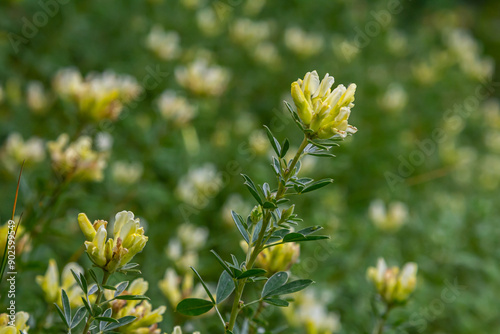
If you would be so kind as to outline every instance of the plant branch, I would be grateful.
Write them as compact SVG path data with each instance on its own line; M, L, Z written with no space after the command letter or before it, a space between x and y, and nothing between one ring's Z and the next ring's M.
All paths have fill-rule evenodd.
M247 270L252 269L258 256L263 249L265 242L263 242L272 217L271 210L263 209L264 216L261 230L256 241L253 249L249 246L247 254L247 260L249 252L252 252L247 263ZM305 136L292 161L284 172L283 178L283 182L280 182L275 197L276 202L277 201L285 196L287 189L286 185L305 149L308 144L308 138ZM234 327L238 314L241 309L240 301L243 293L246 282L246 279L242 279L237 283L235 297L232 307L228 329L232 331Z

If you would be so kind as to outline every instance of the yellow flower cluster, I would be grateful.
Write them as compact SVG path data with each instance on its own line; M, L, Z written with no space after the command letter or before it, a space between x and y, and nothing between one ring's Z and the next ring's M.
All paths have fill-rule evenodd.
M230 79L230 71L219 66L209 65L206 59L200 58L185 67L179 67L175 69L175 76L178 83L183 87L191 91L192 93L203 96L220 96L225 91Z
M134 316L137 318L133 322L117 329L120 333L133 334L161 334L161 331L158 327L158 323L163 320L162 314L166 311L166 306L161 306L153 311L152 306L148 301L141 301L133 300L129 301L121 300L114 300L110 303L113 313L113 317L117 319L126 316ZM122 292L122 295L144 295L147 291L150 285L144 279L138 278L130 284L126 291ZM113 299L113 291L106 290L107 299Z
M64 289L68 296L71 307L75 308L83 305L82 299L83 293L77 284L71 272L72 269L76 274L83 273L83 269L78 264L73 262L69 263L64 267L62 272L61 281L59 279L59 272L55 259L50 259L48 268L44 276L40 275L36 277L36 281L43 291L45 300L50 304L55 303L62 307L61 289Z
M56 141L52 141L47 144L52 162L53 169L65 179L74 179L84 181L101 181L103 178L103 171L107 164L106 159L107 155L106 152L99 152L92 149L92 138L85 136L80 137L75 141L69 144L69 136L66 134L61 134Z
M138 218L134 218L134 214L129 211L122 211L116 214L113 231L114 238L107 239L107 226L108 222L103 220L96 220L93 225L84 213L80 213L78 216L79 225L87 240L85 244L87 252L94 264L106 271L111 273L119 269L125 265L138 253L142 251L149 238L144 235L144 229L140 226L140 222Z
M0 157L3 164L8 170L17 172L21 164L25 161L25 166L34 165L44 160L45 153L43 140L33 137L25 141L19 133L11 133L7 138L3 148L0 153Z
M351 83L346 89L344 85L339 85L332 92L331 88L334 82L334 78L327 73L320 83L319 77L317 71L307 72L303 80L299 79L291 84L291 92L294 103L297 108L297 112L304 126L314 132L313 138L328 139L336 135L344 138L349 134L354 134L357 130L355 127L348 124L348 120L353 104L356 85Z
M367 271L367 277L376 287L377 291L386 303L403 302L407 300L411 293L415 290L417 279L416 275L418 269L417 264L412 262L405 264L401 271L399 267L387 267L385 260L382 258L378 259L377 267L370 267Z
M54 78L53 84L55 91L62 97L74 101L83 115L89 118L97 121L105 119L113 120L117 119L123 109L123 105L138 97L142 90L135 78L127 75L118 75L114 72L108 71L101 73L91 73L84 78L78 70L73 68L60 70Z
M188 272L182 277L179 276L173 268L168 268L165 273L164 278L157 283L161 291L168 300L172 306L176 306L182 299L190 297L191 298L203 298L205 294L203 287L199 284L194 285L194 277L192 272Z
M297 243L287 243L283 244L280 244L264 250L258 255L256 262L257 266L264 269L271 275L280 271L286 271L290 269L293 264L297 261L300 253L300 245Z
M26 312L17 312L15 315L15 319L14 326L9 325L9 322L12 320L7 313L0 314L0 334L19 334L20 331L23 334L27 334L30 327L26 325L30 315Z

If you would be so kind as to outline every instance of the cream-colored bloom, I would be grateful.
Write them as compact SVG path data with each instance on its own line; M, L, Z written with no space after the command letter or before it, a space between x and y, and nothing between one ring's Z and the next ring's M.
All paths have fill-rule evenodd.
M116 183L125 185L129 185L137 183L140 179L143 173L143 168L142 164L138 162L134 162L130 163L122 161L115 161L112 166L112 178Z
M8 234L12 225L15 224L17 231L15 239L15 251L17 256L21 255L24 251L29 251L31 247L30 243L31 239L29 233L25 233L26 231L23 225L19 225L19 218L17 215L12 222L12 220L8 221L4 224L0 226L0 258L2 257L5 249L6 243L8 239Z
M367 271L367 277L375 286L379 294L387 303L402 302L406 301L410 295L416 288L417 277L416 276L418 268L416 263L411 262L404 265L403 269L400 271L399 267L394 266L389 268L383 258L378 258L377 267L370 267Z
M200 209L206 207L211 199L217 195L222 187L222 179L214 164L208 163L198 168L191 168L186 175L182 177L179 181L176 191L180 199L196 208Z
M117 332L129 334L161 334L161 330L158 328L158 324L163 320L162 314L166 311L166 306L161 306L156 309L153 309L151 303L147 301L142 301L132 300L128 301L122 300L113 300L110 304L113 312L112 316L117 319L127 316L134 316L138 318L131 323L117 329ZM120 295L144 295L147 291L150 285L144 279L138 278L130 283L127 289ZM107 290L105 291L107 299L113 299L113 291Z
M120 114L124 105L138 97L142 90L136 79L128 75L119 75L111 71L107 71L102 73L90 73L83 79L80 73L77 69L72 68L59 71L54 78L53 85L56 92L63 98L71 100L76 103L81 114L95 121L106 119L111 120L116 120Z
M220 96L226 89L230 79L230 74L229 70L219 66L213 65L209 65L205 59L197 59L186 67L182 66L175 68L175 76L178 83L183 87L191 91L192 93L203 96Z
M240 18L235 21L232 25L230 32L231 37L234 42L244 47L248 48L252 48L269 37L270 33L270 26L268 22L260 21L253 21L247 18Z
M116 214L113 230L114 239L107 239L107 221L101 220L96 220L93 225L84 213L78 214L78 220L80 227L86 238L85 244L87 252L93 262L98 266L111 273L118 270L129 262L137 253L141 252L148 240L148 237L144 235L144 228L140 226L140 222L139 218L134 218L134 214L129 211L122 211Z
M332 334L339 331L341 329L340 318L338 314L328 311L327 305L331 299L331 295L324 293L320 294L316 291L312 289L307 290L296 294L294 296L295 301L285 308L281 308L286 317L291 325L305 330L304 334Z
M174 327L172 334L183 334L182 330L180 326L175 326L177 327ZM198 331L196 331L191 334L200 334L200 332Z
M280 271L286 271L290 269L294 263L298 260L300 252L300 245L297 243L284 243L286 244L281 244L268 248L264 249L258 256L256 262L257 267L265 269L268 273L269 276Z
M217 12L217 7L215 7L216 11L210 7L206 7L197 11L196 16L196 21L199 29L203 35L211 37L218 35L222 31L223 23L227 18L224 11Z
M45 300L49 303L56 303L62 307L61 290L62 289L66 290L71 307L78 307L83 305L81 297L84 295L81 289L77 284L71 272L71 270L78 274L83 273L83 269L78 264L73 262L69 263L63 268L61 279L59 281L59 272L55 260L50 259L48 268L44 276L40 275L36 277L36 282L43 289Z
M293 52L300 57L306 58L318 54L322 49L324 44L324 40L322 36L318 34L312 33L308 33L304 31L298 27L292 27L287 29L286 29L284 37L285 45Z
M187 124L196 116L197 112L197 108L189 102L187 98L179 95L173 90L165 90L160 96L157 102L158 107L161 114L166 120L172 122L173 125L181 127Z
M171 60L176 58L180 55L181 51L180 45L180 38L179 34L175 31L165 31L160 25L155 25L150 32L147 37L146 44L147 48L151 50L159 57L164 60Z
M379 101L379 104L382 108L391 112L395 112L399 111L405 107L407 103L408 99L408 95L406 91L402 85L396 83L392 83L394 84L389 85L388 89Z
M50 103L50 99L45 91L43 86L41 82L36 81L32 81L28 83L27 90L27 102L30 109L35 113L44 113L47 109Z
M106 152L97 152L92 149L92 138L84 136L79 137L76 141L69 143L69 136L66 134L61 134L56 141L50 141L47 145L52 161L52 166L55 171L65 178L69 178L84 181L101 181L103 178L103 171L107 164L106 159L107 155Z
M195 286L194 281L194 277L192 272L188 272L182 277L179 276L173 268L168 268L165 273L164 278L160 280L158 284L161 291L168 300L172 306L176 306L182 299L187 298L194 298L192 297L200 298L204 298L204 291L202 286L198 282Z
M281 62L281 58L278 51L277 47L273 44L269 42L262 42L257 45L253 50L253 56L256 62L260 63L272 69L279 69Z
M314 132L313 137L317 137L321 139L327 139L337 135L344 138L349 134L355 133L358 129L348 124L348 120L353 104L356 85L351 83L346 89L343 85L337 86L332 92L331 88L334 82L334 78L326 74L323 80L320 81L317 71L312 72L307 72L303 80L299 79L291 84L291 92L294 103L297 108L297 112L303 124Z
M45 156L45 152L43 140L35 137L33 137L25 141L19 133L11 133L7 138L5 143L0 153L1 161L8 170L13 171L17 171L22 163L24 162L26 166L32 166L44 160Z
M399 229L406 221L408 217L408 208L404 203L400 202L394 202L390 203L387 209L385 204L382 200L378 199L371 202L369 209L369 215L376 227L382 230L387 231L395 231Z
M15 321L13 325L8 323L12 320L7 313L0 314L0 334L19 334L20 331L23 334L27 334L29 329L27 322L29 318L29 314L26 312L17 312L15 315Z

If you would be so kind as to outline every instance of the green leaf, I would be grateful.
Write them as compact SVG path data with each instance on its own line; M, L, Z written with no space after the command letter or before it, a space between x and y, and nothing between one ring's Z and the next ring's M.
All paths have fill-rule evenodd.
M236 213L237 212L231 211L231 215L240 233L248 244L250 242L248 233L245 227L246 224L241 216Z
M235 282L234 282L232 277L225 271L223 271L220 277L217 285L216 294L216 298L217 304L221 304L224 300L228 298L235 289Z
M112 323L118 323L118 320L110 317L97 317L94 319L101 321Z
M188 316L197 316L205 313L211 310L215 305L211 302L203 299L193 298L188 298L183 300L177 305L176 310L179 313Z
M309 155L319 157L329 157L333 158L336 157L335 155L327 151L318 151L314 152L311 152L307 154Z
M99 288L97 284L92 284L89 289L87 295L91 295L97 292Z
M241 174L245 180L245 182L244 184L247 188L251 194L256 200L261 206L263 202L254 183L253 182L247 175L243 174Z
M330 239L329 238L329 236L304 236L304 235L297 232L293 232L288 234L283 238L283 243L294 242L317 241L316 240Z
M280 307L287 307L289 306L289 302L285 300L277 298L265 298L264 301L269 304Z
M68 296L64 289L61 290L62 298L62 303L64 312L65 320L66 318L66 323L69 324L71 323L71 309Z
M68 328L69 326L69 324L67 320L66 319L65 315L58 305L55 302L54 304L56 308L57 312L62 320L66 325Z
M319 226L314 226L305 228L301 230L297 231L297 233L299 233L305 236L316 232L323 229L323 227Z
M123 300L149 300L151 299L146 296L142 295L121 295L114 297L114 299Z
M290 145L288 139L285 139L283 143L281 151L280 158L284 158L289 149Z
M70 270L72 274L75 279L75 280L84 293L88 292L87 291L84 287L80 279L79 275L75 273L73 269Z
M266 130L266 133L268 137L270 143L277 155L281 157L281 147L278 141L273 135L270 129L265 125L264 126Z
M328 185L333 182L333 179L324 179L317 181L310 184L305 187L301 192L301 193L305 193L316 190L323 187Z
M234 277L232 272L230 268L229 268L227 264L214 250L210 250L211 253L215 256L217 260L221 265L224 269L225 270L233 277Z
M83 306L76 311L76 312L73 318L69 327L72 329L76 327L82 320L85 316L87 312L86 308Z
M105 330L110 330L115 329L128 324L136 320L136 317L134 316L125 316L123 317L118 319L118 323L109 323L105 328Z
M262 225L263 223L261 219L255 226L254 231L252 237L253 243L255 243L258 238L258 236L262 228Z
M287 282L288 278L288 273L284 272L279 272L270 277L264 286L261 294L261 298L265 298L265 297L269 296L272 291L277 289L282 286Z
M271 202L267 201L263 203L263 208L266 209L275 209L277 208L276 204L275 204Z
M114 293L114 297L118 296L119 295L124 291L126 290L129 284L128 280L123 282L119 283L116 288L116 291Z
M203 280L201 276L196 270L195 268L191 266L192 271L194 272L200 281L207 294L213 303L214 304L216 304L215 300L208 287Z
M99 284L100 283L94 270L93 269L89 269L89 273L92 278L95 282L95 283Z
M81 298L83 302L84 306L87 310L90 315L94 315L93 314L92 310L88 301L85 297L82 296Z
M116 291L116 287L108 285L102 285L102 289L103 288L107 290L109 290Z
M295 123L299 128L302 132L303 131L305 130L299 117L290 104L286 101L284 101L284 103L291 115Z
M249 278L247 277L261 276L268 272L267 271L263 269L257 268L253 268L244 272L236 278L238 279Z
M314 283L312 280L308 279L301 279L303 280L298 280L291 282L285 284L272 291L270 291L268 295L281 295L288 294L300 291L306 288L313 283Z

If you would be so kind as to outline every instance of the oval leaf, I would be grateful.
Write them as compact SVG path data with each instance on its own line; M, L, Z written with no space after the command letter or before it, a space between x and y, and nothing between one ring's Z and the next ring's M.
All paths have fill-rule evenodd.
M211 310L214 306L212 302L202 299L192 298L188 298L181 301L177 306L176 311L181 314L188 316L197 316L205 313Z
M263 298L269 296L272 291L277 289L284 285L287 282L288 278L288 273L284 272L278 272L269 278L264 287L262 291L261 296Z
M229 297L234 290L235 289L235 285L233 280L231 276L225 271L223 271L219 279L216 291L216 300L217 304L219 304Z
M313 281L308 279L304 279L300 280L297 280L283 285L272 291L270 291L268 295L282 295L297 292L306 288L313 283Z

